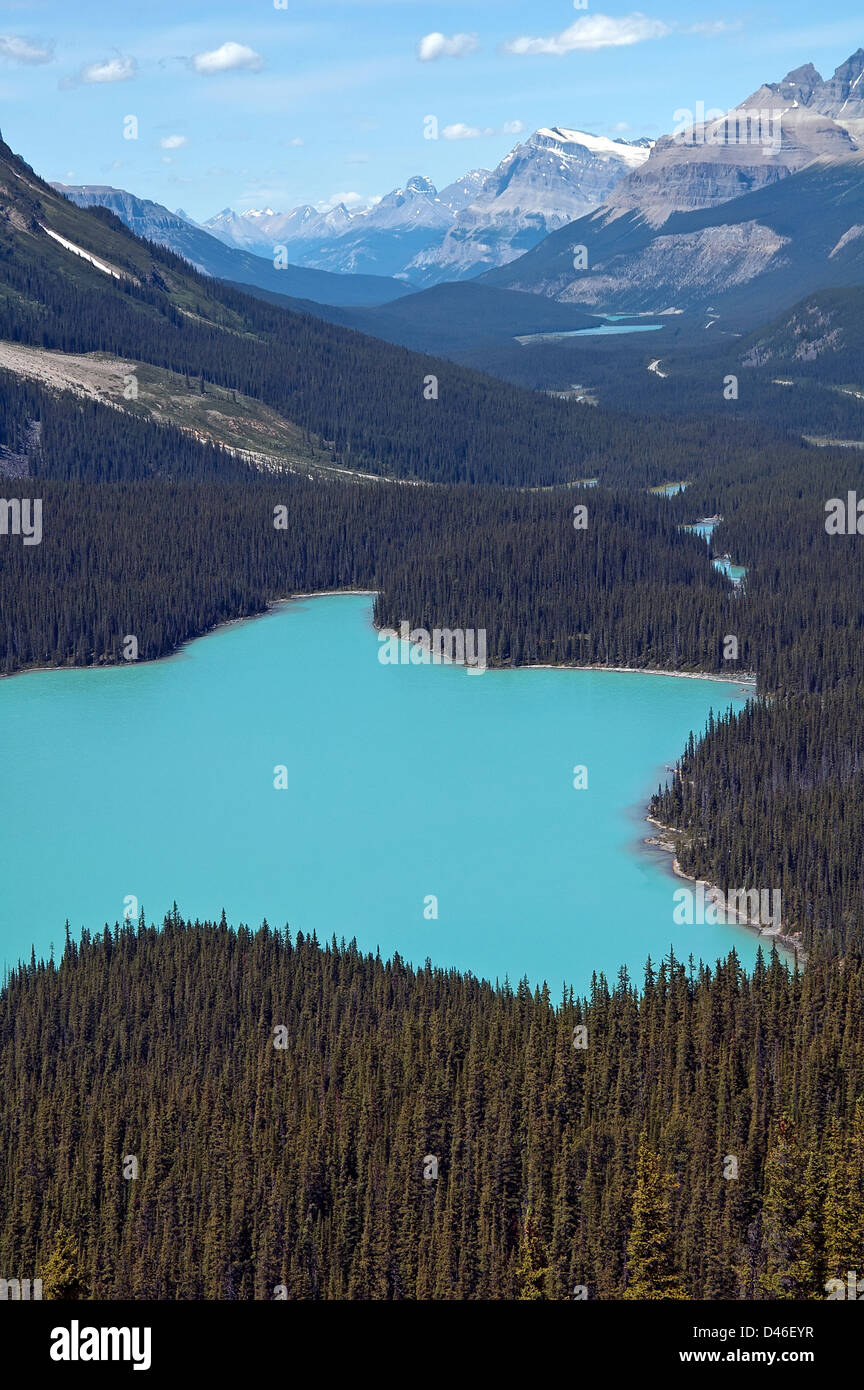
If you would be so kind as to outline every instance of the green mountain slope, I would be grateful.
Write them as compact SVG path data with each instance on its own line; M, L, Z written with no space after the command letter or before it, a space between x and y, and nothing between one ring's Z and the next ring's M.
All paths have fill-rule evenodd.
M571 478L582 441L584 414L563 403L513 389L474 373L257 300L199 273L173 253L137 238L109 211L78 209L42 180L6 146L0 143L0 338L69 353L104 352L203 380L257 399L318 440L342 466L385 475L443 481L492 481L544 484Z

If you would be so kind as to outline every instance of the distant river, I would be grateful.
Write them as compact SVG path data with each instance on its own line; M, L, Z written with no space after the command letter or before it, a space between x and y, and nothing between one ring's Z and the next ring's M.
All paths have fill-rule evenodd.
M342 595L283 603L266 616L223 628L165 661L113 668L35 672L0 681L0 720L7 735L0 795L3 827L0 961L61 949L67 916L74 934L122 918L129 897L159 920L175 899L184 915L283 925L328 938L356 937L362 948L474 971L479 976L548 981L556 998L563 981L585 988L594 969L614 975L623 962L639 978L646 956L657 960L670 950L712 960L734 945L747 966L755 959L756 937L744 927L674 926L670 857L643 846L645 803L692 730L701 731L709 713L743 697L734 684L638 674L537 669L469 673L455 666L381 665L368 596ZM574 790L574 766L587 766L588 789ZM276 767L284 767L285 790L273 787Z

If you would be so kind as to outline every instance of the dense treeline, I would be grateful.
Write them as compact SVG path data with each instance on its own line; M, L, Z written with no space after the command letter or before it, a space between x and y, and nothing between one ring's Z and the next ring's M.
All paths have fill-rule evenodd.
M860 602L864 578L864 547L860 534L828 534L826 505L831 498L846 501L850 490L864 499L864 454L851 450L805 449L763 453L757 475L732 461L709 478L697 479L684 495L670 503L678 518L689 520L695 515L721 515L724 519L711 538L714 554L728 553L748 569L743 607L754 642L752 660L764 692L804 693L824 691L864 676L864 611Z
M194 439L190 433L168 423L156 425L141 417L66 393L47 392L0 369L0 446L14 452L32 450L32 422L39 422L39 446L29 459L29 473L35 477L96 482L136 481L151 478L244 481L257 474L225 449Z
M841 455L819 450L777 469L768 458L759 478L730 470L721 480L695 484L688 505L726 517L711 539L749 566L742 606L753 638L749 653L766 697L754 707L717 721L697 746L691 741L676 781L654 800L655 816L681 831L679 857L686 870L726 887L759 886L782 889L787 928L801 931L807 944L821 938L841 952L851 940L861 940L864 923L864 771L860 726L864 671L864 537L827 534L825 502L852 492L864 498L864 466L856 450ZM681 513L683 498L671 504Z
M722 636L738 603L727 582L710 566L701 540L678 529L663 500L641 494L625 497L597 489L539 491L318 483L287 477L282 480L241 484L145 483L86 485L31 479L6 480L5 497L41 495L44 539L35 547L8 536L0 546L0 579L4 619L0 632L0 668L8 672L30 665L117 661L123 634L136 634L142 659L161 656L221 621L262 611L268 601L299 591L346 588L379 590L375 619L383 626L486 628L491 661L502 664L540 660L671 666L680 669L722 666ZM575 531L573 505L588 506L588 529ZM276 528L278 507L287 509L287 529Z
M825 1298L825 1282L860 1267L864 1212L864 960L851 950L840 969L815 959L801 978L774 959L746 978L733 955L713 971L670 960L648 970L638 992L623 974L612 988L599 978L587 999L550 1000L548 989L494 987L456 972L410 966L279 932L184 922L174 913L159 931L140 922L67 944L62 962L19 967L0 998L0 1074L5 1102L0 1119L0 1268L17 1278L43 1271L61 1241L68 1276L94 1297L268 1299L283 1285L290 1299L552 1298L689 1297L696 1299Z
M678 858L686 872L726 887L763 886L781 890L786 929L802 931L806 945L819 939L839 952L851 941L860 941L864 924L864 734L861 717L864 683L859 681L823 696L792 696L750 703L746 709L711 722L706 737L695 744L692 734L673 785L657 793L651 813L665 824L685 831L677 839Z

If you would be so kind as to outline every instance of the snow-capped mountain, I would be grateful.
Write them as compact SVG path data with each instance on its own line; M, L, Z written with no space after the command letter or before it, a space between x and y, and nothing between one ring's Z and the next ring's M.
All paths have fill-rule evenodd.
M580 217L602 203L621 180L648 160L650 141L629 142L558 127L539 129L529 140L516 146L486 179L474 199L458 213L441 244L419 254L407 267L408 276L419 284L474 275L487 268L503 265L538 243L549 232Z
M440 239L452 223L453 211L428 178L417 175L367 208L350 211L342 202L322 211L305 204L283 214L269 209L251 210L238 214L229 209L204 224L207 230L230 246L240 246L271 258L277 246L284 247L289 261L341 273L370 273L388 275L400 273L411 256L432 241Z
M273 257L275 245L283 245L296 240L323 240L341 235L350 223L351 215L342 203L324 212L320 212L310 205L300 206L287 213L280 213L270 208L252 209L240 214L228 207L203 224L204 229L227 245L242 248L267 257Z
M230 245L272 256L274 245L283 245L292 262L332 271L401 276L419 285L472 275L487 267L503 264L538 242L548 232L600 204L622 177L647 159L651 142L616 140L558 127L542 129L516 147L493 171L474 169L439 192L425 176L416 175L369 207L353 211L340 204L324 212L307 205L280 215L267 208L238 214L228 209L205 224L206 229Z

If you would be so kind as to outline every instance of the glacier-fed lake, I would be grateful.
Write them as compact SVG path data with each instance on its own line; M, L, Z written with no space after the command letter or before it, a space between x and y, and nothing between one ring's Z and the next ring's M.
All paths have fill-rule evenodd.
M676 926L670 856L644 846L646 802L692 731L702 731L709 714L744 698L741 686L727 682L589 670L511 669L474 674L454 665L381 664L369 595L335 595L284 602L261 617L223 627L166 660L107 668L29 672L0 681L0 718L8 735L2 785L3 836L0 961L62 951L66 918L75 936L144 909L149 920L160 920L175 902L185 916L288 926L323 939L356 937L361 948L503 978L586 988L595 969L613 977L623 963L638 980L645 960L669 953L713 961L734 946L746 967L754 962L758 939L743 926Z

